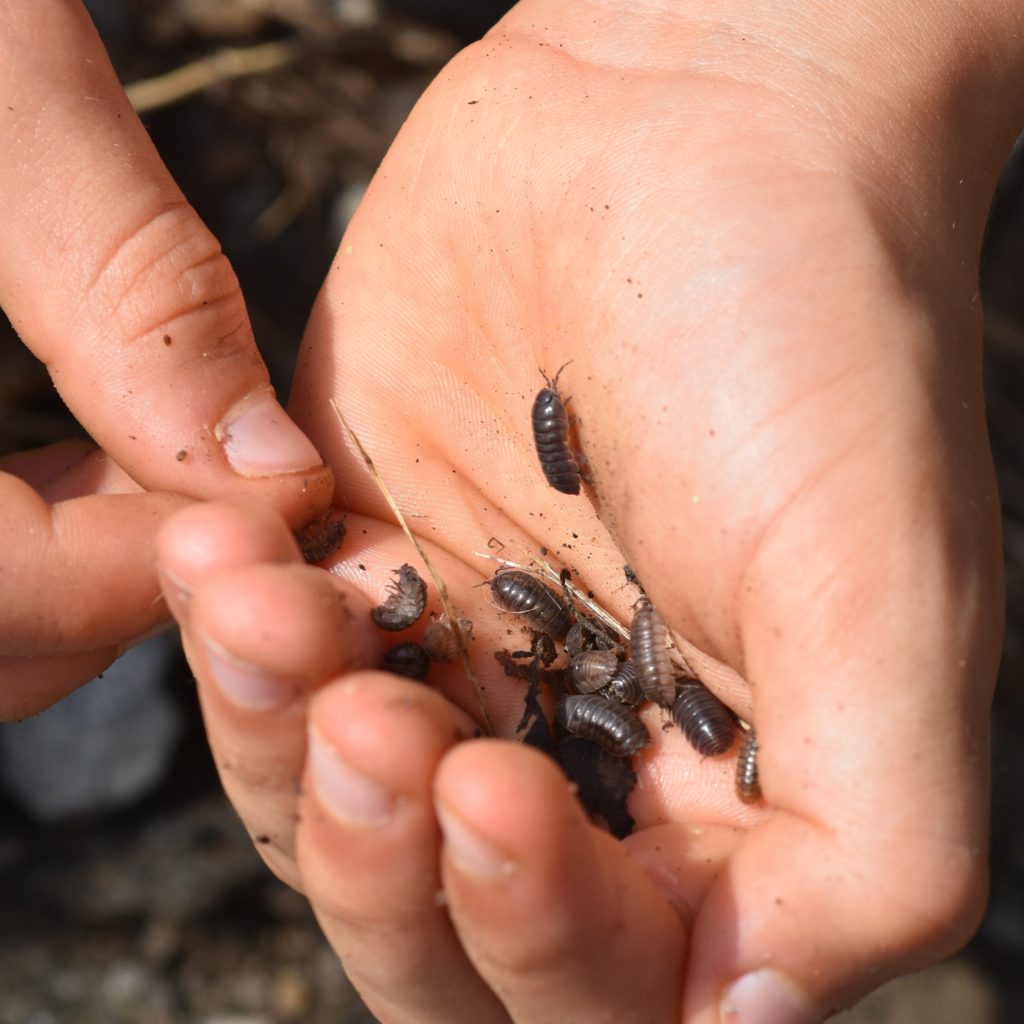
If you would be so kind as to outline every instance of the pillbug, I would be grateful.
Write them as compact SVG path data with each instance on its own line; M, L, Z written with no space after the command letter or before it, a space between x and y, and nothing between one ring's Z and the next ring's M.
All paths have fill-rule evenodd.
M751 729L743 733L738 756L736 776L736 790L740 800L746 803L757 803L761 798L758 770L758 741L755 731Z
M491 590L497 604L501 609L522 615L537 629L557 638L564 638L572 625L570 610L558 594L534 576L525 571L508 569L497 572L491 581Z
M565 363L551 381L541 370L547 385L537 393L532 409L532 426L535 445L542 471L550 486L563 494L576 495L580 494L581 476L578 461L568 442L569 421L563 401L557 389L557 383Z
M620 663L617 670L608 683L605 690L609 697L631 707L638 705L644 700L644 695L637 678L636 667L632 660Z
M733 744L737 728L736 722L727 707L697 679L687 679L680 682L678 694L671 708L671 716L693 748L703 756L715 756L726 752Z
M575 690L579 693L592 693L607 685L615 673L618 666L618 659L613 651L603 650L583 651L573 657L570 666L570 674Z
M389 594L384 602L373 609L371 613L374 623L382 629L393 632L405 629L414 624L422 615L426 605L427 588L425 583L414 567L404 563L397 572L398 580L389 584Z
M459 646L455 632L446 612L427 625L423 635L423 646L431 660L440 661L452 661L459 655ZM458 627L465 641L469 641L472 636L473 624L468 618L460 617L458 621Z
M635 664L637 679L644 694L648 699L665 707L671 707L675 694L674 677L667 647L667 629L664 621L645 596L639 601L631 624L631 659Z
M425 649L415 642L403 642L392 647L385 651L382 660L381 666L385 671L419 681L425 680L430 666L430 660Z
M334 510L330 510L312 524L299 531L295 535L304 559L308 564L315 564L323 561L335 553L340 546L347 532L343 516L339 516Z
M565 697L557 707L557 719L570 734L594 741L616 756L627 757L638 752L650 742L650 736L642 721L630 709L594 694Z

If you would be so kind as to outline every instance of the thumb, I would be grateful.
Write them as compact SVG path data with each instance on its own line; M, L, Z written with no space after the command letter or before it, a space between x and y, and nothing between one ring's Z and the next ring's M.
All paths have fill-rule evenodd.
M215 240L174 184L129 104L83 7L58 0L13 0L0 6L0 84L3 88L5 144L0 160L0 300L22 338L46 364L65 401L93 436L133 478L147 488L207 497L229 493L272 501L294 525L315 515L330 499L331 477L313 446L277 403L255 344L237 279Z
M969 938L981 917L987 888L988 766L988 710L999 648L998 546L934 517L930 523L882 500L831 531L813 529L807 516L793 515L764 544L753 564L740 611L746 671L754 693L762 791L772 816L750 832L713 884L697 916L688 967L685 1020L698 1024L799 1024L818 1020L860 998L889 977L916 969L953 952ZM933 493L922 500L922 509L945 509ZM814 558L794 559L813 537Z

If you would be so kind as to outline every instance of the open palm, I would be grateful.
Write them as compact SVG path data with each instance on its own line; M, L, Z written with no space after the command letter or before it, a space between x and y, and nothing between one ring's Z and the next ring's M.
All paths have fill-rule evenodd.
M309 324L290 409L334 469L349 532L327 575L301 566L286 529L256 508L194 507L169 526L162 545L169 600L184 623L224 781L272 866L308 894L351 977L381 1019L397 1021L717 1021L722 987L755 971L724 998L739 1011L748 1000L809 1021L893 974L955 948L975 922L984 889L986 714L999 640L998 528L981 401L969 237L952 253L887 204L884 169L783 95L731 78L604 63L558 50L540 30L498 32L457 58L412 114L347 233ZM704 681L759 731L764 807L748 808L733 795L733 758L702 760L652 706L644 714L655 740L636 761L635 833L620 845L588 824L556 768L528 749L489 740L455 744L472 726L460 712L416 684L346 672L375 664L384 643L365 615L399 564L416 559L330 405L336 401L475 628L472 654L498 734L511 736L524 696L492 655L520 643L519 624L488 602L489 549L521 563L543 551L623 622L636 595L621 573L630 562ZM543 378L569 363L561 379L594 482L583 496L562 496L544 482L533 449L528 411ZM479 721L475 697L459 666L434 668L435 689ZM250 675L250 701L229 700L208 678ZM291 783L310 772L302 798Z

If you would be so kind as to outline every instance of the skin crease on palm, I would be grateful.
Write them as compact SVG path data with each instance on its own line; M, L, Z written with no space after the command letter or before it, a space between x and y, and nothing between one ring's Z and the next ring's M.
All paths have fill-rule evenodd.
M455 60L415 109L351 224L312 316L295 379L291 410L334 469L350 532L331 568L357 619L380 597L391 570L413 556L329 405L337 401L476 628L472 652L500 735L510 734L522 694L491 657L513 640L479 584L494 567L476 555L497 537L515 561L549 548L623 621L636 594L621 581L629 560L706 682L759 731L764 807L743 807L732 794L732 758L703 761L648 708L655 743L637 760L636 833L619 845L583 825L557 772L520 746L482 741L448 749L462 723L421 687L363 675L324 685L339 670L373 664L375 639L353 640L341 666L317 639L338 626L322 575L299 565L285 532L252 510L192 510L164 535L163 571L195 590L189 603L176 597L225 784L277 873L306 892L354 981L384 1021L716 1021L723 985L768 966L806 995L764 1021L815 1019L896 974L948 954L968 937L984 904L987 815L987 716L1001 632L998 508L984 429L976 268L985 211L1007 134L955 153L932 122L922 127L880 91L829 88L819 66L780 44L751 59L742 26L650 16L644 28L616 33L605 4L574 5L574 13L523 3L492 34ZM434 768L433 799L521 863L509 879L475 879L440 849L428 790L402 821L412 881L369 832L330 821L310 784L300 803L289 784L305 762L304 717L350 755L362 743L368 775L395 779L388 736ZM563 497L543 483L529 436L529 406L543 379L568 363L561 380L595 479L592 495ZM300 697L275 713L238 709L217 694L198 638L303 681ZM215 534L220 521L230 537L191 579L186 541ZM473 693L455 668L437 673L440 691L475 716ZM251 620L266 623L276 653L238 646ZM287 752L262 763L247 738L275 731ZM968 181L963 191L922 186L938 162L941 180ZM443 884L448 909L412 905ZM331 875L329 849L350 878Z

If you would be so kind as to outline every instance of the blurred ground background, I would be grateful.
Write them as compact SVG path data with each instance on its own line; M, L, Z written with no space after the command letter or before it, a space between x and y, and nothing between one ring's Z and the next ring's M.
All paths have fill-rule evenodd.
M112 708L90 687L68 713L0 730L0 882L0 1024L355 1024L371 1020L346 981L302 901L267 874L219 790L197 717L188 671L173 643L162 643L131 668L156 687L139 722L140 708ZM134 95L143 106L166 101L195 81L221 78L201 93L147 111L143 118L177 181L221 241L239 275L261 347L283 394L306 316L349 216L398 126L422 89L458 48L487 29L507 5L463 0L91 0L89 5L123 81L134 84L201 61L185 73ZM994 208L984 264L989 414L1004 503L1009 600L1008 635L995 712L993 886L990 909L978 937L962 955L930 971L892 984L842 1019L847 1024L1012 1024L1024 996L1024 745L1016 739L1024 726L1024 294L1024 160L1018 146ZM0 327L0 453L57 441L76 430L46 377L5 326ZM105 740L116 733L165 737L128 768L101 760L130 743ZM32 807L23 792L47 788L60 799ZM244 51L229 60L209 61L226 46ZM87 791L90 758L102 792ZM102 790L112 774L125 782L118 793ZM105 738L86 750L83 733Z

